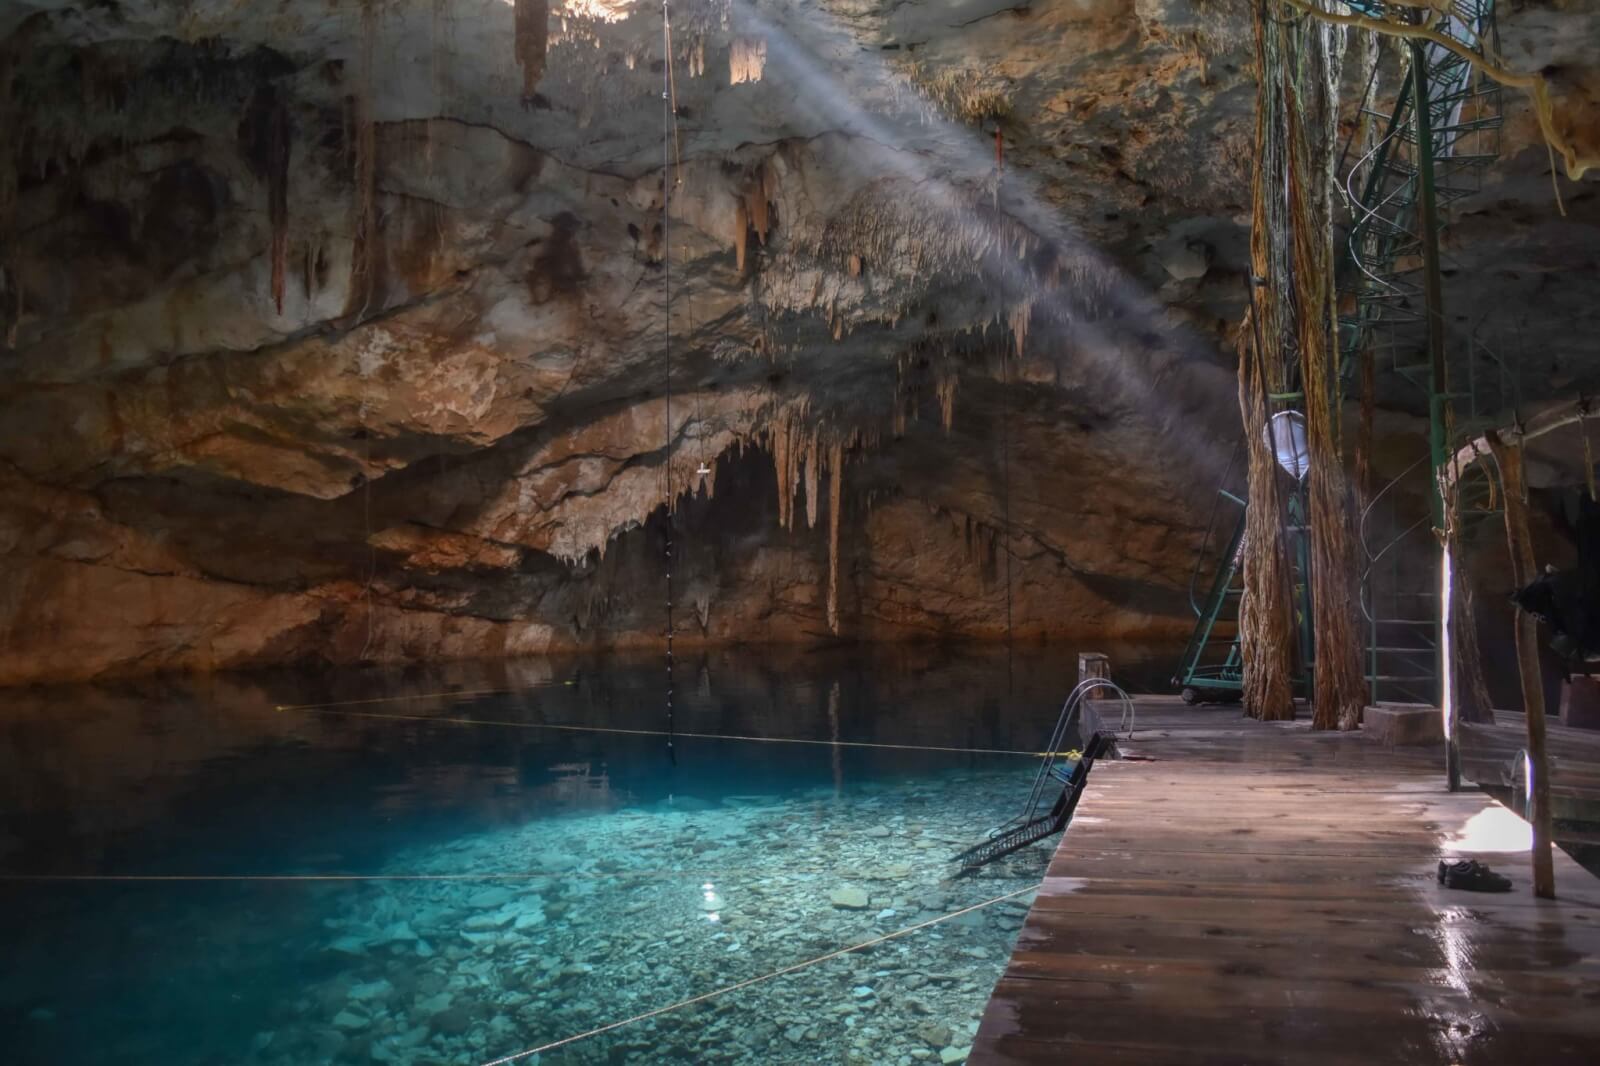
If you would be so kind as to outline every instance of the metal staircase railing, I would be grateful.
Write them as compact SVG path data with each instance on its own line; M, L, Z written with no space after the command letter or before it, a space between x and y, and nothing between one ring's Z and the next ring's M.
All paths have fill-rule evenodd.
M1430 258L1436 267L1439 228L1449 206L1477 190L1483 170L1499 155L1501 90L1451 50L1429 43L1410 48L1413 68L1391 111L1376 111L1370 105L1376 76L1360 106L1360 118L1381 123L1376 140L1346 169L1345 189L1352 220L1340 266L1340 316L1341 382L1347 385L1369 356L1377 376L1408 383L1425 397L1432 420L1451 426L1445 441L1432 436L1429 453L1361 506L1360 532L1363 560L1361 608L1368 624L1367 666L1373 701L1385 697L1437 702L1439 630L1437 582L1415 580L1436 570L1438 511L1417 521L1396 508L1399 484L1420 466L1430 478L1442 446L1465 437L1516 399L1505 365L1474 335L1454 359L1416 361L1415 352L1431 350L1423 335L1443 325L1437 306L1437 276L1426 276ZM1472 48L1492 36L1492 0L1455 0L1434 28ZM1174 682L1190 689L1207 645L1228 602L1207 601ZM1212 685L1238 687L1242 676L1236 643L1228 652ZM1414 8L1394 8L1377 0L1345 0L1347 6L1365 15L1390 18ZM1238 554L1229 554L1220 568L1212 590L1237 580Z
M1239 656L1237 625L1243 592L1241 560L1246 526L1246 499L1229 489L1242 448L1236 444L1222 483L1215 496L1190 578L1189 601L1197 621L1171 683L1182 690L1186 702L1197 703L1208 697L1225 699L1238 692L1242 683L1242 663ZM1197 599L1198 585L1217 535L1231 524L1231 533L1223 544L1210 585L1203 599Z
M1135 715L1133 700L1121 687L1104 678L1087 678L1077 684L1064 702L1027 799L1020 813L989 832L985 839L952 857L963 875L1064 830L1070 822L1094 762L1105 753L1119 734L1132 735ZM1083 706L1090 693L1100 689L1110 690L1120 705L1120 719L1116 729L1096 728L1083 740L1082 752L1070 753L1063 749L1070 728L1082 715ZM1052 795L1054 785L1061 788Z
M1362 359L1372 359L1374 372L1408 384L1452 425L1451 437L1468 432L1484 402L1479 389L1479 347L1472 343L1454 359L1446 348L1442 369L1426 356L1430 309L1427 289L1428 239L1436 242L1448 218L1447 207L1479 189L1483 170L1499 155L1500 87L1478 75L1464 57L1430 42L1412 52L1426 67L1426 122L1416 121L1417 91L1401 93L1374 146L1351 166L1344 186L1351 212L1344 305L1354 309L1340 318L1342 367L1347 381ZM1406 512L1399 489L1409 480L1423 479L1415 499L1432 499L1433 447L1385 485L1362 506L1359 533L1364 556L1360 605L1368 627L1367 669L1372 701L1438 702L1440 626L1436 574L1438 511ZM1468 44L1492 33L1490 0L1457 0L1436 28ZM1430 179L1434 215L1431 235L1421 214L1424 176ZM1381 14L1381 4L1351 3L1368 14ZM1362 105L1366 118L1384 117ZM1465 393L1451 387L1465 378ZM1465 419L1451 416L1464 407Z

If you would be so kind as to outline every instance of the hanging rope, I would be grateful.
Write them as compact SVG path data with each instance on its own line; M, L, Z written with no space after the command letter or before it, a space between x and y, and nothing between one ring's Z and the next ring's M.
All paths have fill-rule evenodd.
M1001 432L1003 532L1002 541L1005 558L1005 608L1008 692L1013 688L1013 624L1011 486L1009 459L1010 414L1010 377L1007 347L1002 343L1001 353L1002 371L1002 417ZM997 130L997 154L999 134Z
M670 12L668 0L662 0L664 63L662 99L663 105L663 165L661 219L662 233L662 277L665 309L663 327L665 370L665 559L666 683L665 703L667 726L667 748L670 760L675 764L674 656L673 585L672 581L674 501L672 469L674 430L672 418L671 286L670 275L670 204L673 188L674 136L675 113Z
M1255 164L1252 174L1251 277L1247 283L1250 309L1238 335L1238 396L1245 439L1248 484L1245 534L1241 548L1244 585L1237 630L1242 654L1242 702L1246 715L1263 720L1285 720L1294 718L1292 681L1294 637L1292 582L1282 521L1283 502L1279 470L1266 436L1272 395L1286 390L1289 371L1285 355L1293 346L1282 325L1293 312L1282 241L1275 239L1285 225L1283 111L1281 39L1260 1L1253 8L1258 86L1255 137Z

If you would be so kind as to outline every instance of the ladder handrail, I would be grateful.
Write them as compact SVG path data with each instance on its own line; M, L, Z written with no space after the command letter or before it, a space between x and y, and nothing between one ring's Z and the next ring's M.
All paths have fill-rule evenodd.
M1121 705L1122 711L1116 734L1126 729L1128 736L1132 736L1136 712L1132 698L1124 689L1108 679L1091 677L1079 681L1064 701L1028 798L1022 812L991 832L991 836L997 835L1036 816L1041 798L1056 763L1063 753L1061 748L1068 727L1081 713L1082 705L1090 691L1101 688L1111 689Z
M1206 529L1197 552L1189 584L1189 602L1197 618L1202 616L1202 609L1195 599L1196 584L1204 562L1206 548L1209 544L1214 530L1221 499L1226 495L1231 499L1225 488L1219 487L1213 498L1207 522ZM1227 483L1236 463L1243 440L1236 439L1221 483L1224 487Z

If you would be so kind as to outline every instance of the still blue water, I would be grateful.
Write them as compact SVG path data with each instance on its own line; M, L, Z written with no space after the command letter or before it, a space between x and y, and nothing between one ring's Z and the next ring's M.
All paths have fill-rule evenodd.
M1050 849L1043 844L973 878L953 879L949 856L1016 811L1075 665L1066 652L954 659L937 652L891 656L725 654L681 659L669 739L659 659L560 660L473 667L169 680L12 694L0 723L0 1045L5 1063L483 1063L558 1042L1017 892L1013 898L841 956L517 1060L547 1063L912 1063L960 1057L1007 957Z

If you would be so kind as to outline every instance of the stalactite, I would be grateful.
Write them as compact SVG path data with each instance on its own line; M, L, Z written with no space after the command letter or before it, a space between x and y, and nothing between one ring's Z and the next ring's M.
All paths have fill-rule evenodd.
M283 311L286 285L288 244L288 189L291 148L291 134L288 107L278 100L271 113L268 133L269 155L271 166L268 178L268 211L271 234L271 289L276 311L281 315Z
M746 194L746 208L750 226L754 229L760 243L765 246L769 227L768 203L759 180Z
M789 451L791 442L790 417L786 414L774 420L769 430L771 450L777 487L778 505L778 525L782 528L791 528L790 514L794 488L789 479L791 467Z
M821 456L819 433L814 427L808 439L805 456L805 484L807 529L815 529L820 504L819 495L819 468Z
M377 285L378 242L376 208L376 126L374 111L376 0L362 0L360 23L360 66L358 92L352 103L354 193L355 199L354 244L352 251L352 277L348 309L362 316L370 309Z
M1013 306L1008 313L1008 324L1014 339L1016 356L1020 360L1024 353L1024 347L1027 336L1032 315L1033 302L1031 298Z
M829 569L827 603L827 615L830 632L835 635L840 633L838 594L839 555L839 538L841 517L843 454L842 442L836 438L831 444L829 458Z
M514 13L514 44L517 64L521 67L523 76L523 100L531 99L545 70L548 44L548 0L515 0Z
M953 425L955 398L959 377L953 369L943 367L936 378L935 387L940 410L941 424L944 431L949 432Z
M22 290L14 265L15 246L12 238L19 177L15 155L17 138L13 136L0 137L0 315L5 347L14 349L17 344L19 327L23 312ZM16 120L12 108L15 62L6 50L0 48L0 129L16 129Z
M767 44L765 39L760 37L735 36L730 43L730 86L746 82L756 82L762 80L767 53Z
M789 444L787 449L788 465L787 478L790 496L788 504L788 522L786 528L792 530L795 522L795 496L799 491L801 482L800 465L803 453L800 436L803 431L803 420L795 418L788 422Z
M241 152L252 173L266 187L270 241L269 246L270 292L276 312L282 314L286 288L288 245L288 187L292 138L289 107L276 86L269 83L257 86L251 95L238 125L238 140Z
M687 63L688 72L690 77L700 77L704 75L706 67L705 60L705 39L701 36L696 36L688 52Z
M749 213L745 199L741 198L735 207L735 241L734 248L736 256L736 269L742 273L745 269L747 250L747 242L750 225Z

